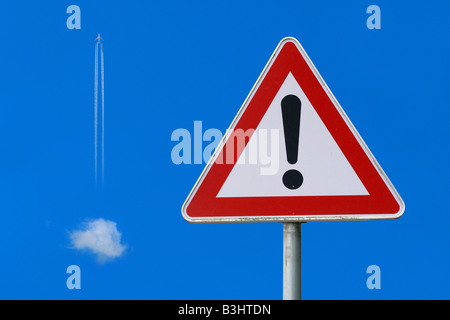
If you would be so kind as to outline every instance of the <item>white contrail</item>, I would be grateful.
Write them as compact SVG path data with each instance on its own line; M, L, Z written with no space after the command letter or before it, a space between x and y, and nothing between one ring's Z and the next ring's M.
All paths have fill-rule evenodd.
M104 98L104 65L103 48L103 44L100 44L101 52L101 80L102 100L102 156L101 163L102 169L101 167L102 173L102 186L103 188L104 180L104 109L105 105Z
M95 151L94 150L95 157L94 155L95 161L95 184L97 187L97 139L98 123L97 125L98 119L98 67L98 42L96 43L95 52L95 71L94 92L94 131L95 129L94 136L94 143Z

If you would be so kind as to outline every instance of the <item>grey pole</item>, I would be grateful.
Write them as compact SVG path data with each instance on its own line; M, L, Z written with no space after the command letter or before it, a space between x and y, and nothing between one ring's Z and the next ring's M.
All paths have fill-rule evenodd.
M295 222L291 223L283 223L283 300L301 300L301 223Z

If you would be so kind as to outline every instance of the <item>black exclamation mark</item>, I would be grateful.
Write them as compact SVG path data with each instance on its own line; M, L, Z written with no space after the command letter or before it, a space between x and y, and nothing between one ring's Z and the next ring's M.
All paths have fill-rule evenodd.
M301 106L301 101L296 95L287 95L282 99L281 104L283 123L285 142L288 164L297 164L298 158L300 126ZM297 189L303 184L303 177L301 173L295 169L291 169L284 173L282 180L285 186L289 189Z

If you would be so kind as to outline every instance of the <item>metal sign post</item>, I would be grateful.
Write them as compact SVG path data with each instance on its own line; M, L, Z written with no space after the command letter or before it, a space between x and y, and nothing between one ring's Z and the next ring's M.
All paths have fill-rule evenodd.
M288 223L283 223L283 300L301 300L301 222L290 222Z

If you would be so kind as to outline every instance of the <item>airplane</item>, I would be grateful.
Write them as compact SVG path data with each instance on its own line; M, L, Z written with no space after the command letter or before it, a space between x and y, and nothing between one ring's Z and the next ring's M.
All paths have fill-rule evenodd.
M98 36L95 40L99 42L100 42L104 39L100 37L100 34L98 34Z

